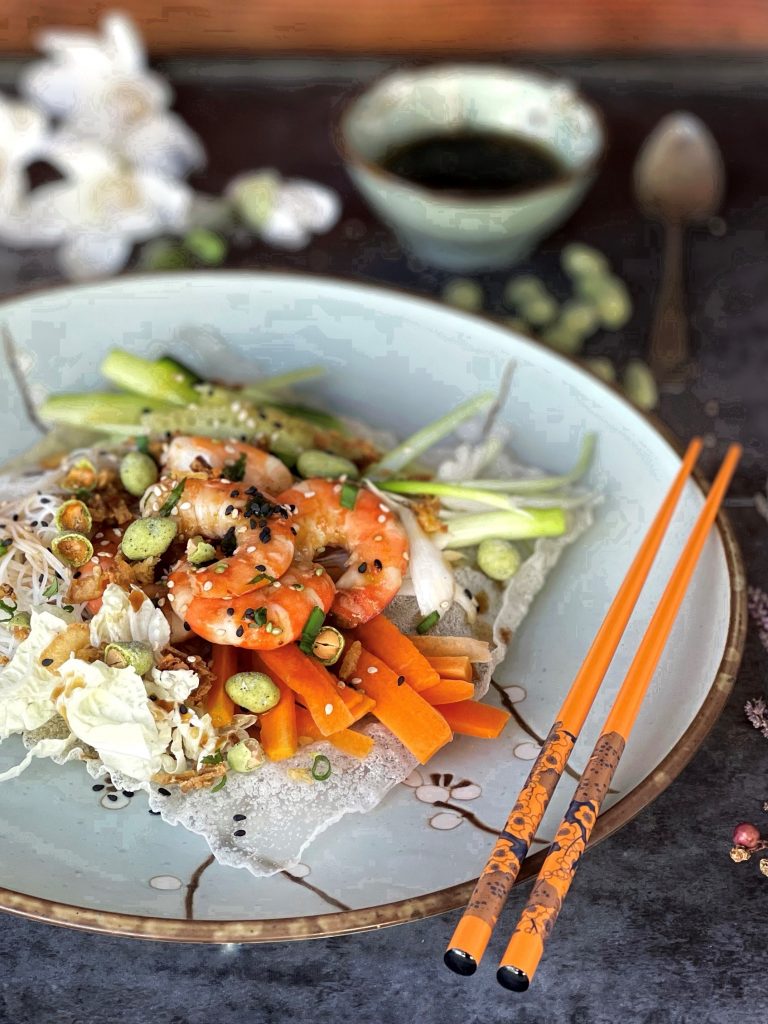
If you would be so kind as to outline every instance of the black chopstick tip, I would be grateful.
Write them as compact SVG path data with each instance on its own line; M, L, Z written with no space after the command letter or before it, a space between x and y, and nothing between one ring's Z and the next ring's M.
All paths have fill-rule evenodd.
M477 971L477 962L471 955L460 949L456 948L449 948L444 955L444 962L447 967L455 973L462 976L471 976Z
M529 987L530 982L527 974L523 971L513 966L503 965L497 969L497 981L504 987L512 991L519 992L525 992Z

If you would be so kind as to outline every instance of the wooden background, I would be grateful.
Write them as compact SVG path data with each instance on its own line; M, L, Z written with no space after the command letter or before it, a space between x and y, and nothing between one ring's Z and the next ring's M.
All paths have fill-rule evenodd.
M224 52L319 53L323 52L378 53L430 51L438 53L498 52L603 52L652 51L723 52L768 50L768 0L213 0L160 3L149 0L121 0L83 5L74 0L0 0L0 51L22 54L32 49L35 32L42 26L93 26L101 11L115 6L134 15L152 51L159 54L187 52Z

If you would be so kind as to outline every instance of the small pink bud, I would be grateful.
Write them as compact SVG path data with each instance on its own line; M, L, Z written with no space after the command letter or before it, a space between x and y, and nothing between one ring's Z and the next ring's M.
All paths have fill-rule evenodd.
M754 849L760 840L760 832L754 824L745 822L739 824L734 828L732 838L734 844L749 849Z

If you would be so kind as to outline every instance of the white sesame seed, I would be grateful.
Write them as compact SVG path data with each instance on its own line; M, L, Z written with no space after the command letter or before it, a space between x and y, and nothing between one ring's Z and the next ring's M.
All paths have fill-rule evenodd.
M226 634L226 630L222 628L217 628L215 631L218 636L225 636Z
M235 447L231 445L226 445L224 449L227 454L234 455L237 451ZM240 408L239 403L233 403L232 410L237 412Z
M389 508L385 504L381 503L379 505L380 510L384 512L389 512Z
M351 685L358 685L362 683L362 678L358 677L355 677L349 681Z
M102 531L100 531L95 534L95 538L98 539L104 538L103 537L104 535Z
M274 580L272 584L273 588L278 588L282 585L280 581L278 580Z
M341 485L337 484L333 486L333 493L337 494L340 493L341 489Z
M251 553L255 552L257 549L255 545L251 545L246 548L246 552L250 554Z
M195 662L195 656L191 655L186 658L187 662L191 664Z
M343 689L346 687L346 683L343 681L339 680L337 684L338 689Z
M383 539L383 537L380 533L373 538L375 542L381 542Z
M370 674L375 674L379 671L378 670L376 666L369 666L367 669L367 673Z
M111 542L109 538L104 539L100 541L100 547L104 547L110 544Z
M171 515L174 516L178 516L179 512L178 508L174 507L171 511Z
M170 589L174 587L175 585L174 581L173 580L169 580L167 583L167 587Z
M186 501L182 503L181 503L179 507L182 510L186 510L190 508L191 508L191 502L187 501Z
M443 609L448 609L450 606L450 602L446 600L440 602L440 607Z
M166 602L165 598L161 597L158 601L158 607L164 607Z
M410 560L410 557L408 552L403 553L403 557L406 562Z
M326 715L331 715L333 711L333 706L331 703L327 703L329 704L326 704L324 710Z
M99 560L98 555L94 555L90 560L92 564L96 564L97 565L99 564Z
M315 491L306 491L304 496L308 498L312 498L317 495Z
M115 536L120 537L122 536L122 532L120 529L116 528L112 528L112 531Z
M173 603L175 599L175 596L171 593L170 592L167 596L167 600L171 603Z
M236 534L241 534L247 532L247 527L248 526L242 525L235 529Z
M387 518L385 515L380 515L376 520L380 523L385 523Z
M213 588L213 584L211 580L207 581L203 584L203 590L205 591L209 591Z

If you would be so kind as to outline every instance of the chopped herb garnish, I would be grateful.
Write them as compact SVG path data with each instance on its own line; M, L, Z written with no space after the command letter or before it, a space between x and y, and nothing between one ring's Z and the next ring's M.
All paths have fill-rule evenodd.
M222 476L226 479L232 482L239 482L244 479L246 470L246 457L244 453L241 453L234 463L224 465L222 471Z
M221 539L220 546L223 554L228 557L233 555L237 547L238 546L234 527L230 527Z
M331 776L332 772L331 762L327 756L322 754L315 754L314 757L311 772L313 779L320 781L325 781Z
M222 751L218 751L212 755L208 755L202 758L202 763L209 765L215 765L224 762L224 757Z
M145 435L141 435L136 438L136 447L139 452L151 456L149 445L149 438Z
M258 627L266 625L267 621L267 609L263 606L255 609L252 608L246 609L242 619L249 621L249 628L252 626Z
M422 635L428 632L440 619L440 615L438 611L433 611L418 623L416 627L417 632Z
M62 605L62 610L66 612L70 612L74 611L74 606L72 605Z
M85 503L88 499L92 497L93 489L84 487L77 487L73 493L75 498Z
M275 582L276 578L266 573L259 573L249 581L252 584L260 583L266 579L270 584Z
M225 773L216 784L211 787L210 792L213 793L217 792L224 788L226 784L227 780L227 776Z
M8 616L8 618L12 618L15 613L17 609L17 604L10 604L0 598L0 610Z
M53 579L51 583L46 588L43 592L43 596L47 598L51 598L57 595L59 588L58 579Z
M9 539L0 540L0 557L4 556L8 552L13 542Z
M185 477L174 486L165 502L158 511L158 515L162 517L166 517L170 515L173 509L181 499L186 481Z
M349 482L345 482L342 486L340 497L340 503L342 507L349 509L354 509L359 489L357 486Z
M325 614L321 608L315 607L311 611L300 637L299 644L300 650L307 655L311 655L316 638L325 621Z

